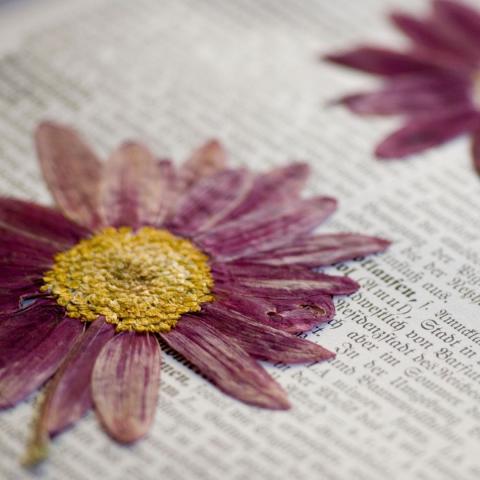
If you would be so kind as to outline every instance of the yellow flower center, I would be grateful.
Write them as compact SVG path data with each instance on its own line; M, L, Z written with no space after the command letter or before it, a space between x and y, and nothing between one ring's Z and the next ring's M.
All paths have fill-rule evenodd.
M56 255L53 267L43 277L42 291L48 291L57 297L58 304L64 306L69 317L92 321L103 315L108 322L116 325L117 331L132 330L142 332L168 332L176 323L182 314L200 311L202 303L213 301L211 290L213 283L207 257L189 241L175 236L165 230L145 227L134 232L128 227L116 228L107 228L92 237L81 241L73 247Z

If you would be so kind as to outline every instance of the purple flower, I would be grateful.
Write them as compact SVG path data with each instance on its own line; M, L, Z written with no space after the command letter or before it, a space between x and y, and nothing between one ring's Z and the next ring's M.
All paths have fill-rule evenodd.
M333 352L295 335L332 318L334 314L333 295L351 294L359 285L348 277L327 275L311 269L387 249L387 240L348 233L317 235L312 233L336 208L336 200L326 197L300 198L300 193L309 173L307 165L298 163L257 175L244 168L227 168L225 151L217 141L208 142L177 169L169 160L157 160L144 145L131 142L121 145L104 164L72 129L46 121L36 131L36 144L44 176L60 210L10 198L0 198L0 408L12 407L50 379L41 402L27 461L33 463L44 457L49 438L78 420L92 407L106 431L119 442L131 443L145 434L153 421L158 397L162 343L179 353L222 391L248 404L271 409L289 409L287 394L262 367L257 360L290 363L313 362L333 358Z
M444 143L464 133L471 133L473 138L472 151L474 166L480 173L480 48L480 12L459 2L448 0L432 0L430 14L425 18L419 18L403 13L393 13L390 20L409 40L409 46L401 51L372 46L362 46L349 51L327 55L328 61L379 76L383 82L382 87L376 91L345 96L339 100L356 114L403 115L406 123L382 141L376 148L377 157L387 159L404 157Z

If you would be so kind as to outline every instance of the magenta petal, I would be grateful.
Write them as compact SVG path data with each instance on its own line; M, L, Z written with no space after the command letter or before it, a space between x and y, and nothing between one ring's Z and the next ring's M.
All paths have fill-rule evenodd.
M388 136L377 148L375 153L379 158L384 159L400 158L409 155L423 151L431 147L439 145L448 141L463 133L471 131L477 128L480 124L480 113L472 110L468 110L435 117L410 120L405 126Z
M32 258L30 259L41 258L49 261L59 250L59 247L48 242L35 237L28 236L18 231L0 225L0 250L2 257L15 257L15 255L19 255L25 258Z
M222 391L243 402L265 408L274 409L288 409L290 406L285 392L263 368L240 346L235 338L225 335L200 318L186 315L179 322L175 328L168 333L160 335L170 347L182 355L193 364Z
M190 158L186 160L180 169L179 174L186 189L203 178L210 176L224 169L226 165L227 155L223 146L216 140L211 140L193 152Z
M385 87L375 92L354 94L343 97L340 101L355 113L366 115L374 114L379 115L406 114L410 115L421 114L431 114L433 110L439 113L450 111L452 105L467 110L471 107L470 84L468 78L452 74L438 75L418 75L405 77L397 77L386 83Z
M218 259L229 260L254 254L261 251L270 250L279 246L292 242L295 238L310 232L323 222L336 208L336 200L328 197L314 197L309 199L296 201L290 206L284 209L268 208L253 212L240 218L218 226L195 239L201 247Z
M419 49L424 50L424 54L432 56L437 60L448 65L452 67L466 66L467 68L473 66L475 57L472 58L471 51L463 49L454 43L445 35L441 26L433 22L421 20L409 15L401 13L395 13L391 15L392 22L406 35L410 38Z
M39 301L27 308L8 313L2 314L0 318L0 368L19 359L33 350L51 333L59 321L63 316L63 309L57 305L48 301Z
M78 320L65 318L56 325L51 332L29 351L24 350L21 355L15 355L15 359L4 366L0 367L0 409L12 406L40 387L47 379L53 375L83 329L83 325Z
M242 202L252 185L253 177L246 169L228 169L216 173L197 182L180 201L172 221L173 229L182 234L190 234L211 228L225 217Z
M164 165L159 163L150 151L143 145L132 142L127 142L120 146L111 156L106 165L101 187L101 211L106 224L117 227L124 226L130 226L134 228L144 225L160 225L167 214L168 201L170 197L169 187L166 180L163 176Z
M232 284L247 289L252 292L256 292L259 296L270 295L274 298L282 298L278 295L308 295L325 294L334 295L351 294L358 290L359 286L355 281L345 276L333 276L313 271L307 268L289 266L281 267L257 264L227 263L229 264L212 264L212 273L217 284Z
M256 296L247 289L229 287L224 290L220 289L216 290L217 303L221 303L227 308L240 313L265 325L291 333L306 332L319 324L327 322L332 319L335 313L335 308L331 296L327 295L304 296L300 298L295 295L285 295L281 298L272 298L268 296L268 291L265 296L261 297Z
M259 263L274 266L302 266L311 268L331 265L341 261L349 260L359 256L382 252L386 250L390 244L390 242L381 238L349 233L327 234L302 238L297 240L291 245L284 246L270 251L264 252L248 258L249 262Z
M216 302L205 305L203 317L208 324L230 337L235 338L242 348L248 353L257 359L275 362L294 363L300 363L324 360L333 358L335 354L316 344L282 331L257 322L246 316L234 312Z
M472 46L472 48L477 48L476 46L480 41L480 13L475 9L459 1L445 0L434 0L433 2L435 15L438 19L439 17L443 23L454 27L456 36L460 36L464 41Z
M94 402L99 419L109 434L116 440L123 443L128 443L136 441L147 433L154 419L157 403L160 380L161 352L157 339L152 335L129 332L114 336L102 349L95 363L92 378L92 393Z
M435 65L431 64L412 55L407 54L387 49L369 46L356 48L350 51L334 54L326 55L325 59L331 62L370 73L385 76L393 76L417 72L427 72L439 69Z
M92 372L97 357L101 349L113 336L115 332L114 326L105 322L101 317L90 325L78 340L72 349L48 387L48 392L40 413L39 423L43 426L44 430L50 434L56 434L82 417L92 406L91 385Z
M234 210L228 215L227 219L234 219L256 210L268 207L281 205L296 199L304 186L310 172L310 168L306 163L293 163L284 167L274 169L266 173L257 176L250 191Z
M20 230L21 233L39 237L43 240L50 241L61 244L72 244L77 242L82 238L88 235L90 231L66 218L59 212L51 208L43 206L30 202L8 198L0 198L0 222L4 223L13 228Z
M102 167L98 158L73 129L51 122L42 122L37 129L35 136L38 155L45 179L56 202L66 216L86 227L95 228L100 224L100 218L98 212L98 190Z

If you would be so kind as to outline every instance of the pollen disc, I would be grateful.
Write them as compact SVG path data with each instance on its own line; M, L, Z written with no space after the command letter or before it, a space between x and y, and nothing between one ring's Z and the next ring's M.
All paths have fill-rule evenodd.
M182 314L199 311L202 304L214 300L211 292L213 281L207 256L189 241L176 236L165 230L145 227L135 232L126 226L118 229L107 228L93 236L81 241L70 249L59 253L55 257L53 267L43 276L44 284L41 289L55 296L59 304L65 307L68 316L90 322L103 315L108 323L115 324L117 331L168 332L176 323Z

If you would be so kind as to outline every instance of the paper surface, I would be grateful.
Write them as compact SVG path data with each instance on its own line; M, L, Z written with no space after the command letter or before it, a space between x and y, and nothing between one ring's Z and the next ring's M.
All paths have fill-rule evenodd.
M466 138L407 161L379 162L373 159L373 147L397 121L361 119L326 103L341 94L375 83L372 79L318 62L319 54L369 39L396 45L402 41L389 27L383 16L390 3L383 0L353 1L248 0L240 2L181 0L104 1L41 28L0 61L0 193L52 203L41 178L32 145L32 129L45 116L76 125L104 156L121 140L133 138L145 141L159 156L180 160L211 136L222 140L231 153L232 164L265 169L296 159L308 161L314 170L307 192L337 196L341 208L320 231L353 231L384 236L395 242L388 253L338 265L329 271L349 274L364 286L357 294L337 300L337 315L331 324L310 333L308 338L338 352L336 360L308 366L266 366L289 392L293 408L290 412L271 412L248 407L222 394L169 352L165 352L158 414L150 436L132 447L119 447L104 434L92 413L53 441L49 460L34 474L21 468L18 461L28 437L34 398L0 414L0 478L7 479L206 479L439 480L476 480L480 476L480 181L472 171ZM417 10L425 3L411 0L401 2L401 7Z

